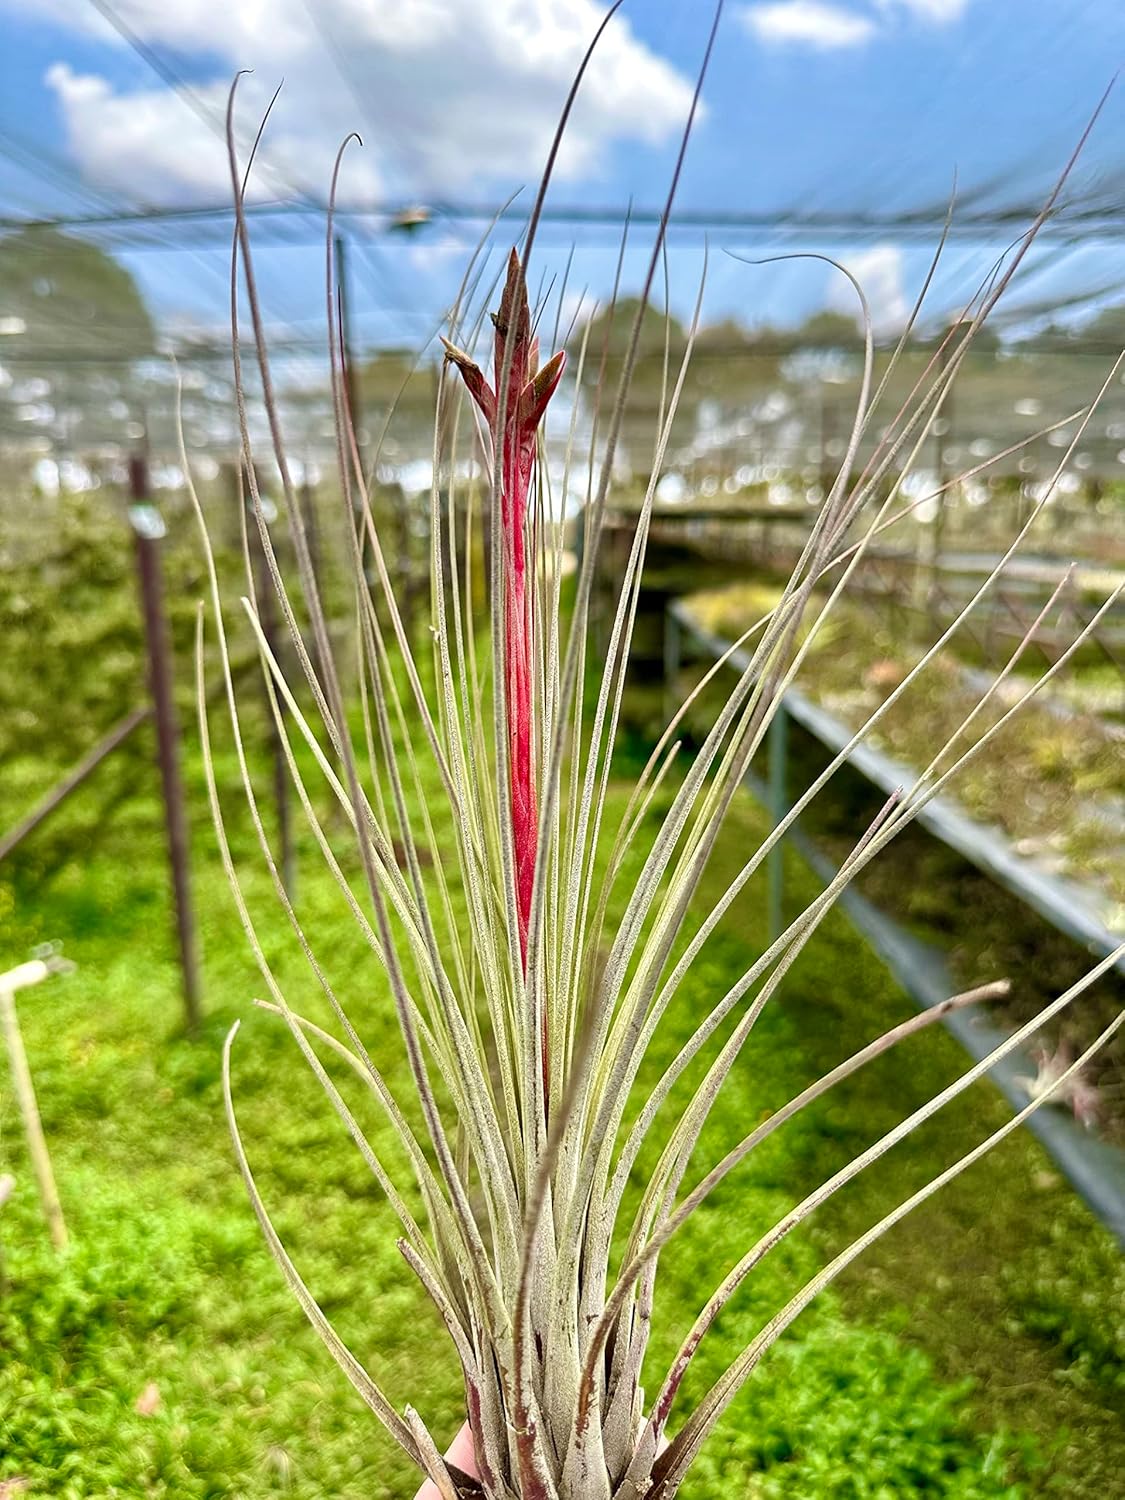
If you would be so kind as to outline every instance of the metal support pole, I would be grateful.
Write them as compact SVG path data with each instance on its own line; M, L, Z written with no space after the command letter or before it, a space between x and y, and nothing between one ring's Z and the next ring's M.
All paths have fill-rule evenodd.
M62 804L65 799L118 747L152 714L151 706L145 705L134 710L119 721L43 799L40 803L17 824L0 838L0 861L6 857Z
M9 1056L14 1090L28 1142L29 1154L52 1244L59 1252L66 1247L68 1236L18 1020L14 998L17 990L35 984L70 966L55 958L32 960L0 976L0 1022Z
M783 701L779 699L768 732L768 799L772 826L776 828L787 812L787 780L788 714ZM784 926L784 841L782 838L772 847L767 857L767 905L769 938L771 942L781 935Z
M179 729L173 691L172 659L164 608L159 542L164 533L164 522L148 501L147 463L141 454L130 458L131 523L133 527L147 657L148 679L155 719L158 765L161 779L177 939L187 1026L194 1030L201 1018L200 990L195 947L195 928L190 885L188 832L179 756Z

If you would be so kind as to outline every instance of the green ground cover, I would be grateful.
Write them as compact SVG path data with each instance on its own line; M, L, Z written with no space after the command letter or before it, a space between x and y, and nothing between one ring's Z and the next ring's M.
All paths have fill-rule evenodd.
M251 1160L282 1232L330 1317L402 1404L411 1400L440 1434L459 1422L459 1385L439 1325L395 1252L392 1219L280 1024L248 1004L260 991L206 829L197 825L195 870L209 1014L200 1036L180 1034L156 804L143 787L93 847L81 847L46 880L29 866L1 867L2 952L17 960L43 938L64 938L78 972L26 994L20 1006L73 1243L60 1259L45 1244L9 1092L0 1095L0 1170L14 1171L19 1187L1 1222L5 1279L0 1303L0 1477L59 1500L99 1496L256 1497L282 1493L343 1500L412 1494L412 1477L307 1328L264 1248L233 1163L220 1106L219 1047L231 1019L245 1018L235 1058L236 1093ZM1031 1140L1014 1139L808 1312L737 1402L684 1494L822 1497L1104 1495L1120 1467L1121 1333L1109 1313L1122 1289L1106 1238L1047 1167ZM653 1365L670 1356L701 1296L768 1221L961 1065L956 1047L941 1034L914 1041L905 1068L886 1067L782 1132L712 1198L667 1261ZM906 1012L909 1006L843 921L829 923L761 1024L700 1149L719 1151L821 1069ZM697 1392L840 1238L1004 1116L998 1098L979 1087L946 1125L900 1150L808 1234L786 1241L718 1326L696 1376ZM300 906L370 1046L382 1060L400 1056L385 989L307 844L302 846ZM758 951L760 891L751 890L691 977L651 1065L670 1059L703 1003ZM324 1019L298 959L272 919L264 931L293 1003ZM716 879L761 826L747 802L720 851ZM252 894L269 910L246 828L236 819L235 840ZM378 1147L389 1147L380 1119L362 1115ZM203 807L193 763L193 806Z
M232 1020L244 1021L235 1056L236 1095L249 1155L279 1228L329 1315L384 1384L444 1435L460 1423L460 1389L441 1327L394 1249L394 1221L281 1025L250 1005L262 988L234 914L208 825L194 734L186 756L208 1021L194 1038L182 1033L148 729L0 870L0 963L17 962L44 939L62 939L78 971L21 996L21 1015L72 1239L62 1258L46 1245L5 1068L0 1064L0 1168L18 1181L0 1222L0 1496L103 1497L410 1497L414 1479L307 1327L266 1251L238 1177L222 1114L218 1057ZM1029 1139L1018 1137L897 1230L799 1321L734 1407L683 1491L689 1497L1011 1497L1047 1494L1105 1499L1125 1464L1121 1432L1125 1294L1113 1247ZM142 690L132 579L111 502L94 499L66 522L64 552L0 572L0 618L11 646L0 669L4 825L15 819ZM704 1295L766 1224L965 1065L954 1042L933 1032L787 1127L719 1190L666 1257L651 1380L655 1380ZM828 921L762 1019L700 1148L700 1166L812 1078L911 1009L843 919ZM774 1253L708 1337L691 1399L797 1285L853 1233L1005 1118L999 1098L981 1085L927 1134L907 1143ZM368 1044L397 1083L405 1078L387 991L306 836L299 844L299 910ZM751 886L689 977L638 1090L674 1055L701 1009L763 945L760 889ZM181 655L198 591L198 561L182 516L173 526L166 560ZM323 1021L324 1007L278 917L268 915L262 934L293 1004ZM747 799L717 852L710 893L763 828ZM233 844L257 908L270 914L272 898L244 816L234 817ZM381 1120L348 1094L374 1142L396 1159ZM789 870L789 900L808 900L809 876L795 863ZM251 739L260 746L261 710L251 695ZM233 788L234 764L223 749L219 779ZM609 812L621 813L624 787L615 782Z

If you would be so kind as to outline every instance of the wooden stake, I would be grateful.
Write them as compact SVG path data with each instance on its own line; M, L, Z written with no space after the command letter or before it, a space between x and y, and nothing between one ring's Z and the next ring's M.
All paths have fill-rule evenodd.
M15 1003L15 990L41 981L58 970L47 961L36 959L0 976L0 1023L9 1055L15 1092L29 1146L29 1153L52 1243L60 1251L66 1247L68 1237L18 1020Z

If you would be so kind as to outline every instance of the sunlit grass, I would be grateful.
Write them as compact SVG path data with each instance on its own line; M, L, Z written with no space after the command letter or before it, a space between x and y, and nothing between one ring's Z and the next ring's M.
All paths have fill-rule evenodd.
M303 1273L348 1340L385 1382L408 1393L437 1433L451 1434L461 1419L458 1374L435 1317L394 1247L392 1218L280 1023L248 1005L257 987L219 870L200 829L196 870L210 1016L202 1035L182 1037L159 835L140 816L110 828L102 854L62 868L44 901L29 905L24 884L5 884L4 945L19 953L46 936L65 938L78 972L28 995L23 1020L73 1242L61 1263L49 1249L11 1119L4 1134L19 1188L3 1219L7 1288L0 1305L0 1479L21 1475L52 1496L177 1495L400 1496L412 1487L411 1469L327 1361L266 1253L237 1179L221 1123L220 1040L232 1016L241 1016L250 1036L236 1064L240 1114L252 1162ZM1059 1428L1105 1424L1113 1375L1103 1353L1085 1398L1051 1377L1051 1358L1009 1332L988 1358L1018 1359L1042 1386L1017 1425L1038 1431L1038 1442L987 1437L1020 1409L947 1387L893 1330L847 1311L864 1285L822 1300L737 1403L699 1463L691 1493L707 1498L748 1482L762 1495L836 1494L843 1469L863 1473L856 1495L916 1485L967 1498L1008 1495L1005 1474L1036 1473ZM851 1151L856 1120L876 1131L875 1101L887 1118L957 1072L954 1045L932 1033L911 1043L911 1085L886 1068L877 1088L793 1125L722 1190L670 1255L653 1364L669 1357L706 1267L734 1260L751 1234ZM769 1011L710 1123L705 1149L722 1150L808 1078L909 1008L841 919L830 923L794 973L788 1001ZM952 1194L951 1209L1013 1249L1013 1265L1035 1293L1026 1316L1080 1330L1080 1307L1107 1294L1106 1269L1076 1271L1073 1241L1098 1236L1065 1192L1048 1193L1053 1217L1071 1226L1071 1246L1035 1231L1035 1205L1022 1226L1015 1177L1030 1172L1039 1155L1032 1143L1014 1142ZM301 911L316 922L356 1019L382 1060L398 1052L395 1020L379 975L305 839L301 851ZM736 972L760 939L756 904L748 903L691 977L650 1064L669 1061L706 995ZM818 1266L830 1241L801 1238L723 1317L706 1374L750 1336L769 1305ZM853 1213L876 1213L962 1138L932 1133L875 1177ZM1003 1116L998 1099L978 1088L950 1126L967 1140ZM719 854L719 875L760 819L742 802ZM280 973L304 996L297 959L279 931L270 945ZM887 1245L894 1304L934 1292L894 1276L898 1237ZM1086 1444L1066 1494L1083 1494L1099 1463ZM1051 1315L1043 1308L1043 1285L1068 1270L1072 1281ZM393 1153L391 1133L370 1109L362 1115L374 1145ZM939 1319L960 1330L956 1299L938 1295ZM992 1319L1019 1312L996 1284ZM150 1416L135 1407L152 1381L161 1403ZM937 1276L954 1272L956 1252L927 1268ZM626 787L613 786L610 816L621 815ZM235 849L249 853L248 830L234 826ZM309 1012L327 1022L327 1007L308 994Z

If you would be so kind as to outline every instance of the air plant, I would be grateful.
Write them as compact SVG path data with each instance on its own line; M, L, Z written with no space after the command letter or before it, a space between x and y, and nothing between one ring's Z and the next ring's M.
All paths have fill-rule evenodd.
M1061 670L1116 597L976 744L957 735L915 781L889 800L826 887L700 1017L686 1045L641 1100L634 1086L651 1043L696 958L776 843L992 587L1044 506L1044 492L1011 547L942 639L902 680L760 845L713 903L687 917L729 810L816 628L873 540L919 503L901 501L902 482L980 325L1016 270L1057 193L1001 266L994 268L899 411L887 413L887 376L873 390L873 344L866 316L865 368L849 449L781 600L707 675L729 674L723 704L691 757L683 753L680 726L704 683L678 709L610 827L607 796L654 494L696 324L653 435L655 462L610 617L602 661L588 659L595 571L640 315L619 388L599 420L599 453L578 454L572 409L564 465L564 490L587 478L585 549L569 598L541 429L564 356L540 366L527 278L546 184L575 92L570 97L519 253L511 252L495 318L490 384L471 351L491 291L486 252L468 270L450 318L434 424L429 631L424 646L410 638L370 502L349 406L329 253L328 328L337 424L341 509L352 574L358 686L338 662L283 442L242 205L245 179L231 146L237 229L232 264L244 279L300 591L290 591L264 521L242 391L237 298L232 294L236 387L254 519L298 666L286 675L262 628L251 570L243 610L254 632L273 715L310 831L383 979L402 1037L402 1056L374 1058L333 987L274 861L244 748L238 695L231 684L227 618L205 528L213 622L242 782L259 843L285 916L335 1017L330 1031L294 1011L264 952L226 837L202 690L200 726L220 847L236 902L270 997L402 1226L399 1248L446 1327L462 1372L475 1472L446 1458L416 1411L381 1388L346 1347L302 1280L261 1200L237 1127L231 1076L232 1031L223 1053L226 1104L237 1157L266 1240L305 1312L353 1386L444 1500L671 1500L703 1442L766 1353L807 1304L877 1237L1011 1132L1051 1095L1043 1093L838 1254L781 1308L690 1411L682 1410L681 1387L701 1341L736 1289L821 1204L1071 1004L1118 954L759 1233L741 1261L718 1275L678 1353L650 1397L641 1387L661 1255L698 1205L765 1140L838 1082L954 1010L1004 991L995 981L889 1030L760 1123L698 1182L684 1182L710 1110L763 1010L846 886L1038 690ZM325 1061L345 1061L393 1124L410 1179L392 1173L367 1139ZM473 613L474 538L491 526L486 662L477 659L482 622ZM363 889L358 895L317 805L325 790L346 824ZM642 304L653 287L691 120L647 267ZM647 1141L663 1148L634 1205L628 1185ZM1051 1081L1064 1089L1125 1016ZM882 435L859 473L858 449L878 410ZM1058 480L1094 406L1080 412ZM667 808L655 837L650 817L658 792ZM202 689L206 662L201 609L197 668Z

